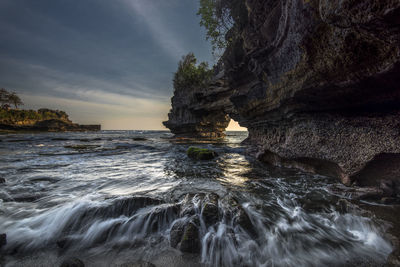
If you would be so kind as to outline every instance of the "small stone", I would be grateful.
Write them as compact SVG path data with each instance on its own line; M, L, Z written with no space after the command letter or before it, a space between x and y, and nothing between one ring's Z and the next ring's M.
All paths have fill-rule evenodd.
M395 190L395 185L393 181L391 180L384 179L380 181L380 189L384 190L383 191L384 196L386 196L390 197L394 194Z
M61 264L60 267L83 267L85 266L83 262L80 259L76 258L67 258L69 259L65 259Z
M383 197L382 199L381 197L380 203L383 204L388 205L393 204L397 202L397 199L393 197Z

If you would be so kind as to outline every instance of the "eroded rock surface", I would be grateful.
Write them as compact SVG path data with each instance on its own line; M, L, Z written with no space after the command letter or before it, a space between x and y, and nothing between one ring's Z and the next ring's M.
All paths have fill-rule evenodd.
M288 0L246 0L241 10L248 10L236 18L237 32L232 43L225 51L211 87L188 93L176 92L172 100L172 110L166 125L173 133L197 136L221 137L230 117L249 130L249 138L245 141L251 147L250 151L260 159L273 164L294 167L309 171L335 176L348 185L355 183L365 186L380 186L381 173L388 182L385 195L392 189L392 196L400 193L398 189L400 179L398 161L400 150L400 2L391 0L342 1Z

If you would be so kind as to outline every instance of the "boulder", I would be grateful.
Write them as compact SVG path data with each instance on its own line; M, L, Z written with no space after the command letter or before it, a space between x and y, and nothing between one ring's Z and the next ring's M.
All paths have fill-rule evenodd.
M186 221L177 221L173 226L170 233L170 242L171 246L178 249L183 252L194 253L199 253L201 246L198 227L198 224L195 223L198 222L198 219L193 219Z

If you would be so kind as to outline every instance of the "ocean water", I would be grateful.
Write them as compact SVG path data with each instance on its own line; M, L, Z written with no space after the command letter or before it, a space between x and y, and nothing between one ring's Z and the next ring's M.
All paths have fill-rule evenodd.
M6 266L58 266L64 258L78 257L88 266L118 266L125 263L140 260L151 262L157 266L362 266L367 263L376 266L382 265L392 250L390 243L385 237L385 226L378 221L355 209L346 212L341 209L340 198L327 190L329 186L338 182L328 177L268 166L246 155L245 148L240 142L246 138L247 132L229 132L226 141L219 143L190 143L171 140L172 135L165 131L103 131L94 133L66 133L10 134L0 136L0 177L7 179L0 187L0 233L7 233L7 245L1 248L1 262ZM196 236L200 245L194 253L183 253L171 246L171 233L177 223L187 222L196 218L198 228ZM190 145L212 149L218 153L218 158L207 161L197 161L187 157L186 151ZM205 213L208 196L216 196L218 200L213 221L208 223ZM238 223L238 212L243 212L248 220L246 225ZM185 213L181 210L189 205L193 211Z

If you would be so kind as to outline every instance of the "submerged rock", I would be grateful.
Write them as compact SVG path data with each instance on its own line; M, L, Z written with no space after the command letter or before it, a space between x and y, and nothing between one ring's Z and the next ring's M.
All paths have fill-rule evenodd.
M6 245L7 243L7 236L4 232L3 234L0 234L0 248Z
M149 262L143 261L139 261L130 263L124 263L124 264L117 266L120 267L156 267L155 265Z
M76 258L67 258L69 259L65 259L61 264L60 267L83 267L85 266L83 262L80 259Z
M179 219L175 221L170 231L170 246L176 248L184 252L199 253L201 248L201 241L204 234L210 231L216 231L221 224L227 226L226 230L233 242L237 242L233 229L238 226L250 235L255 236L256 232L252 222L245 210L233 197L226 197L221 199L218 195L211 193L199 193L197 194L186 194L180 204L180 208Z
M40 194L22 193L20 194L14 195L12 196L12 200L16 202L33 202L43 197L44 196Z
M77 145L67 145L63 147L66 148L76 150L83 150L94 149L100 147L100 145L84 145L81 144Z
M140 137L133 137L132 140L135 141L146 141L147 139L148 138Z
M5 178L0 177L0 184L2 184L6 182Z
M215 158L217 156L216 152L212 151L213 150L199 148L195 147L191 147L187 150L187 154L190 158L200 160L207 160Z

